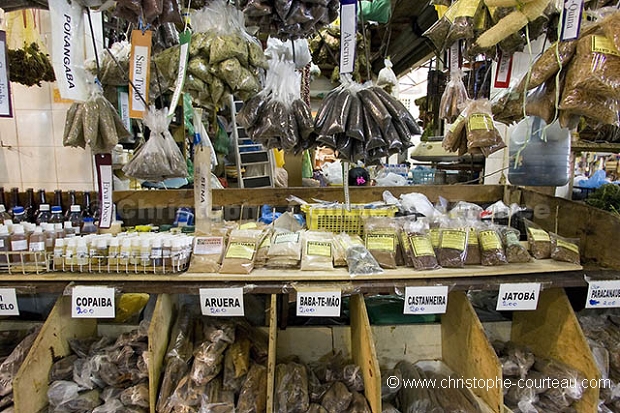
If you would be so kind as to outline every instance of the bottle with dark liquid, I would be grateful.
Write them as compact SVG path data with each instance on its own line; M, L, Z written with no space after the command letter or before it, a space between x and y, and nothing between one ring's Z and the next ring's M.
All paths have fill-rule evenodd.
M61 214L63 210L64 212L62 197L62 190L55 190L54 193L54 201L52 205L52 207L56 206L61 208Z
M65 220L69 220L69 216L71 215L71 207L75 205L79 205L77 204L76 191L71 189L68 193L69 199L69 205L66 210L65 213Z
M10 208L8 212L12 215L13 213L13 208L17 206L22 206L22 205L19 198L19 188L15 187L11 189L11 203Z
M83 193L83 205L81 213L82 215L82 219L89 217L94 217L93 214L93 206L91 203L91 195L88 191Z
M0 187L0 205L5 205L6 208L7 206L7 200L5 196L5 192L4 187Z
M35 222L36 218L37 205L35 203L34 188L27 188L26 193L26 202L24 206L26 218L27 221L33 223Z

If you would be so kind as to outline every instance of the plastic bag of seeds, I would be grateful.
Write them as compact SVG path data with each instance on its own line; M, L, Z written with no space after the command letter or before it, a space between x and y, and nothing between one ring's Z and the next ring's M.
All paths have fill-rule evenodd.
M468 116L466 125L467 137L467 145L468 149L477 148L488 151L484 155L488 155L496 151L505 147L501 136L495 127L493 123L491 102L487 99L480 99L472 102L468 108Z
M531 221L524 218L524 222L527 232L527 236L530 252L533 257L537 259L543 259L550 258L551 254L551 240L549 234L539 226Z
M481 257L481 264L487 266L495 266L509 263L508 262L504 249L500 233L495 226L487 226L489 227L479 229L478 235Z
M377 217L368 217L364 223L364 234L365 246L381 266L383 269L393 269L397 267L396 257L397 251L397 236L399 229L397 224L393 218Z
M264 235L264 231L257 229L249 229L245 230L239 229L231 231L226 250L220 270L220 273L237 274L249 274L252 270L254 266L254 257L258 246Z
M551 251L550 256L553 260L567 262L580 265L580 257L579 244L580 240L577 238L566 238L554 233L550 233L551 245Z
M438 263L443 267L450 268L460 268L464 267L467 254L467 243L469 232L463 222L456 220L445 220L441 225L439 246L437 252Z
M520 239L520 231L511 227L501 227L500 231L502 236L502 239L506 254L507 261L510 263L526 263L531 261L532 259L526 247L521 244Z
M423 220L420 220L406 223L404 230L410 248L405 251L410 257L414 269L419 270L431 270L440 268L433 246L431 236L429 232L429 225L427 221Z
M302 237L303 233L301 231L291 232L277 231L273 234L267 255L268 259L267 263L267 267L274 268L289 268L298 266L301 258Z

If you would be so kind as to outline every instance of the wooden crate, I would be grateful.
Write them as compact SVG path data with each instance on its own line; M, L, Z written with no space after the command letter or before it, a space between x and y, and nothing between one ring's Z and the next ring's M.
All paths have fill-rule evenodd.
M77 338L83 338L95 336L99 334L112 333L116 334L134 329L137 325L111 325L101 324L95 319L77 319L71 318L71 296L64 296L59 299L46 320L28 356L14 379L15 413L33 413L39 411L48 405L47 393L49 385L48 376L55 357L63 357L70 354L69 340ZM157 390L162 363L168 343L171 324L174 319L173 314L174 302L168 294L162 294L158 297L148 333L149 371L150 405L150 411L154 412Z
M373 413L381 413L381 381L379 365L377 360L374 341L364 301L362 295L355 295L350 298L350 326L342 327L290 327L284 330L273 331L276 347L274 357L282 358L292 355L298 356L305 363L316 361L323 356L333 351L342 351L344 356L353 360L361 369L364 380L365 394ZM269 385L275 386L275 369L270 369ZM268 413L274 412L274 408L273 391L268 406Z
M403 360L414 362L421 360L441 360L454 372L458 378L494 380L501 375L501 365L472 306L464 292L457 291L449 294L447 309L439 324L421 324L390 326L373 326L372 330L379 364L385 368L393 368L396 363ZM471 389L492 412L502 412L503 394L499 386L486 391L480 388Z
M485 327L492 337L504 341L511 340L520 345L527 346L537 355L558 360L578 370L588 379L600 379L601 377L587 342L568 299L563 289L549 289L541 292L537 310L533 311L521 311L513 312L513 322L485 323ZM598 388L587 388L583 397L575 406L578 412L589 413L597 411L599 392Z

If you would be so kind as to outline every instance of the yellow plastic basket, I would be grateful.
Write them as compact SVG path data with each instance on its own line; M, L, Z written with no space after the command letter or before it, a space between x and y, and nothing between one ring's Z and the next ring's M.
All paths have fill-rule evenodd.
M363 235L364 218L369 217L393 217L398 209L393 206L387 206L370 208L363 204L351 204L348 211L344 205L332 206L327 206L319 204L309 204L301 206L301 210L306 214L306 223L308 228L312 230L322 229L337 233L345 232L349 234Z

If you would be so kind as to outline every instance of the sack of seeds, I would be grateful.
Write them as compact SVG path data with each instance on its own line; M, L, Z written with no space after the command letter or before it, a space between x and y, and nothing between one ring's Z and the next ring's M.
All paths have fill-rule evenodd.
M267 263L267 267L272 268L290 268L297 267L301 258L301 242L302 232L298 231L294 232L280 231L276 231L271 238L271 241L267 255L268 259Z
M467 243L469 232L466 227L462 222L454 220L447 220L441 224L439 247L437 252L437 256L440 266L448 268L460 268L464 267L467 254Z
M332 258L333 254L332 249L333 235L331 232L311 231L307 231L303 234L302 241L301 271L329 271L333 270L333 262Z
M254 267L254 260L257 249L265 233L259 229L238 229L232 231L230 235L220 271L220 273L231 274L249 274Z
M549 234L539 226L531 221L524 218L524 223L526 227L529 249L532 256L537 259L543 259L550 258L551 254L551 240Z
M407 251L413 266L415 270L431 270L440 268L432 243L428 222L424 220L420 220L413 222L408 222L404 228L403 233L405 233L410 246Z
M396 254L397 256L397 235L399 228L393 218L379 217L368 217L364 223L364 238L366 247L381 266L383 269L393 269L397 267Z
M553 260L567 262L580 265L579 238L566 238L554 233L550 233L551 245L551 253L550 255Z
M496 227L492 226L485 227L478 232L478 236L481 255L481 264L487 266L496 266L508 263L502 242L500 234Z
M523 246L520 241L520 231L511 227L502 227L500 230L506 254L507 261L510 263L526 263L531 261L532 259L526 247Z

